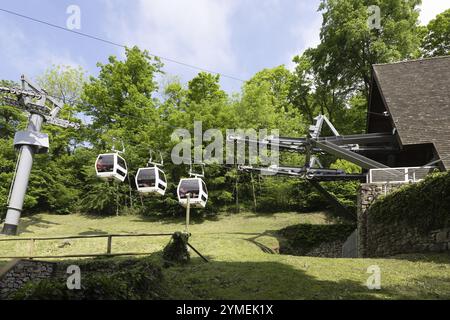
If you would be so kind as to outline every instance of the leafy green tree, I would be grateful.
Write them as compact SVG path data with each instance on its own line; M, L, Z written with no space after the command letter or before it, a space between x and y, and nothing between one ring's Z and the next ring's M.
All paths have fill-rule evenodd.
M49 95L59 98L64 104L70 104L79 100L82 92L83 86L86 80L85 77L85 71L80 67L76 68L69 66L54 65L49 68L41 75L37 79L37 83L43 88L44 88Z
M206 73L201 72L189 82L186 89L177 81L168 84L164 90L165 100L162 105L162 114L168 116L164 118L170 125L170 131L174 128L184 128L190 131L192 139L194 136L194 121L201 121L203 133L209 129L217 129L221 131L224 138L227 128L234 128L236 124L236 118L235 105L230 100L228 96L220 87L220 77ZM208 206L206 211L213 212L219 211L221 206L227 205L231 203L233 199L232 194L232 185L227 175L227 168L219 165L208 164L206 167L206 176L205 180L208 188L209 194ZM170 170L170 175L176 182L187 174L187 167L170 165L167 169ZM206 147L212 141L203 141L203 147ZM173 144L167 147L167 154L173 148ZM167 132L166 137L170 137L171 132ZM193 142L191 139L191 144L193 147Z
M219 79L220 81L220 75L213 75L209 73L204 72L200 72L195 78L190 81L188 86L189 88L187 95L187 98L191 101L195 103L200 103L203 101L214 101L224 99L226 98L226 93L220 89Z
M272 69L265 69L257 73L256 75L246 82L243 88L242 98L238 106L236 111L239 116L239 127L245 129L250 128L257 129L278 129L282 135L299 135L304 133L305 128L302 116L297 108L290 101L289 96L292 78L292 74L283 65Z
M318 77L324 82L342 90L361 90L368 98L371 81L371 68L373 64L392 62L419 56L420 36L418 25L419 12L416 7L421 4L421 0L379 0L375 1L359 0L322 0L319 10L323 12L323 21L321 29L321 43L311 52L313 59L313 68ZM367 8L371 5L379 5L381 17L380 28L371 28L368 22L371 14Z
M428 26L426 28L426 34L422 44L422 48L423 56L427 57L444 56L450 54L450 9L448 9L429 22Z
M355 133L363 131L365 127L365 121L364 110L367 106L371 82L371 69L373 64L391 62L411 58L418 57L421 34L421 30L418 25L418 12L416 8L422 2L418 0L402 1L380 0L376 1L356 0L322 0L319 9L323 14L323 21L320 34L321 42L317 47L308 49L301 55L294 58L296 65L290 91L290 98L293 104L298 107L311 123L316 115L320 113L328 116L338 129L342 127L342 133ZM377 5L380 9L380 29L370 27L369 20L371 13L368 9L370 5Z
M9 138L13 137L15 132L20 128L24 128L26 124L25 125L26 118L24 115L23 111L15 107L2 104L0 104L0 138ZM19 88L18 84L11 81L0 80L0 87ZM6 94L0 94L0 103L2 96L13 98L16 97Z
M95 207L96 211L101 211L105 207L110 212L110 204L116 205L117 196L121 199L120 203L130 208L136 201L136 195L132 190L134 186L134 172L130 169L144 166L149 158L149 149L159 150L161 142L164 138L160 132L161 120L158 100L153 96L159 88L155 79L156 75L162 73L161 69L162 65L160 61L151 57L147 51L142 51L136 47L126 49L126 58L122 61L111 55L108 64L98 64L100 71L98 77L91 77L88 83L84 86L82 96L83 102L80 106L80 111L91 117L92 121L87 127L84 133L85 139L94 148L90 159L83 165L82 170L87 173L94 163L96 153L108 153L114 147L120 151L124 145L126 151L125 156L129 169L128 183L117 186L112 183L107 183L85 176L87 185L84 189L85 199L83 207L86 208L85 202L92 203L98 197L103 204Z

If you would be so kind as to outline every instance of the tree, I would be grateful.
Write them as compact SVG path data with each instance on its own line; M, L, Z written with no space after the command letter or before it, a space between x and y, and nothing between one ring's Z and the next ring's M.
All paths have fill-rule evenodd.
M296 66L290 92L290 99L302 112L311 123L317 113L326 114L337 127L344 127L346 132L359 132L364 126L364 106L361 102L361 96L365 101L366 108L372 79L371 74L372 65L378 63L386 63L419 56L420 32L418 25L418 12L415 8L422 2L418 0L403 1L397 0L380 0L376 1L356 0L322 0L319 10L323 12L323 21L320 34L321 42L317 47L308 49L300 56L294 58ZM367 9L372 4L379 5L381 16L380 29L372 28L368 23L371 12ZM353 128L349 125L349 118L356 124Z
M157 108L157 102L152 95L157 91L158 87L155 77L161 70L162 64L157 58L153 59L147 51L141 51L136 46L125 51L126 59L122 62L112 55L109 59L109 63L105 65L99 63L100 72L97 78L91 77L89 82L84 87L82 98L85 103L82 107L82 111L93 118L91 127L95 132L91 132L94 138L91 142L98 146L96 139L102 138L103 141L111 141L113 136L127 144L140 143L143 139L140 133L145 131L158 121ZM105 143L101 143L100 148L106 148Z
M201 121L203 133L209 129L217 129L222 131L222 136L225 136L226 129L235 127L236 119L235 105L230 100L228 96L220 87L220 76L201 72L189 82L187 88L183 87L178 81L174 81L166 85L164 90L165 100L162 105L162 113L167 116L165 118L172 128L184 128L190 131L193 139L193 131L194 121ZM228 169L218 165L208 164L206 167L206 182L208 186L209 196L207 212L216 212L223 206L228 204L232 201L233 197L231 190L232 183L226 174ZM170 165L166 169L170 170L171 177L176 181L185 176L187 172L186 167ZM203 147L204 147L213 141L203 141ZM168 154L173 145L169 145L167 149ZM167 137L170 137L171 132L167 132Z
M321 29L321 43L310 52L314 72L321 82L333 89L339 89L345 94L347 90L360 90L368 98L371 81L371 68L374 63L386 63L419 56L420 36L418 25L418 18L419 14L416 8L421 2L420 0L403 1L399 0L379 0L374 2L365 0L322 0L319 10L323 12L323 21ZM368 22L370 15L368 6L376 3L380 7L381 19L379 29L371 28Z
M21 127L23 128L26 124L25 125L26 118L21 110L15 107L10 106L1 104L0 107L0 138L12 138L17 130ZM0 80L0 86L3 87L16 88L20 88L17 84L11 81ZM10 98L14 98L16 97L10 94ZM9 96L6 94L1 94L5 96ZM1 102L1 95L0 97Z
M63 103L63 107L57 117L66 119L72 122L81 122L76 118L77 112L75 105L79 102L84 84L86 83L85 72L81 67L75 68L68 66L62 66L54 65L37 78L37 83L51 96L59 100ZM80 133L74 130L51 125L45 125L42 131L48 134L51 141L51 145L50 152L53 157L64 154L71 154L81 140Z
M85 79L85 71L80 67L76 68L69 66L54 65L48 69L41 75L37 79L37 83L43 88L44 88L49 95L59 98L64 104L72 104L80 99Z
M317 105L313 96L314 76L312 66L311 56L306 53L302 55L293 57L293 61L296 65L290 84L289 93L288 97L291 103L300 110L300 111L310 123L314 123L314 117L318 114Z
M429 23L425 30L426 34L422 44L422 48L423 56L426 57L444 56L450 54L450 8L439 15L433 20Z
M213 75L209 73L204 72L200 72L196 77L189 82L188 86L189 90L188 91L187 96L189 100L196 103L200 103L205 100L210 101L218 100L226 98L226 93L220 89L219 79L220 81L220 75Z
M299 135L303 133L305 129L303 119L298 109L292 103L289 97L291 87L292 75L283 65L272 69L265 69L255 74L251 79L246 82L244 86L241 100L236 111L239 116L239 128L248 129L246 128L261 129L276 129L280 130L280 134L287 135Z
M126 203L129 207L136 202L135 196L131 190L134 186L134 177L133 172L129 170L128 183L118 186L118 193L115 185L105 183L96 179L91 179L88 173L92 174L92 169L96 153L110 152L113 147L119 150L124 146L126 151L125 156L129 168L138 168L145 165L149 157L149 149L160 150L165 138L160 131L162 125L158 101L154 96L158 89L158 85L154 77L161 72L162 65L158 58L152 58L147 51L143 51L136 47L125 49L125 60L120 60L113 56L109 57L109 62L105 64L98 64L100 71L98 77L91 77L84 87L82 97L83 102L80 106L81 111L92 118L92 122L86 129L84 135L86 139L93 147L90 160L80 165L84 174L85 183L82 193L86 196L85 200L93 199L97 196L102 199L103 204L95 208L96 212L102 211L105 207L109 213L111 205L116 203L115 195L119 196L121 204Z

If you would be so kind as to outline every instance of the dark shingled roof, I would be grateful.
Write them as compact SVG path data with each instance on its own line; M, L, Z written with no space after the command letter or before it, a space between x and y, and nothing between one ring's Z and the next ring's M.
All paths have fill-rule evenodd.
M384 100L386 107L394 122L402 145L407 145L427 143L433 143L446 169L450 170L450 56L388 64L374 65L374 76Z

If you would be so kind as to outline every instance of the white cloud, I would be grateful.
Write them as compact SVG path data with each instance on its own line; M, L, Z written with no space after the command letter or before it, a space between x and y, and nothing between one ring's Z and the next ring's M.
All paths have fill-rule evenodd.
M142 48L148 49L151 53L208 69L225 73L234 73L237 69L236 57L233 52L231 44L231 24L230 20L237 4L236 0L221 1L217 0L198 0L194 1L176 0L167 1L163 0L154 0L150 1L138 0L130 7L120 9L123 2L111 1L105 2L108 11L109 21L107 31L109 36L128 45L137 45ZM178 74L181 68L167 61L163 61L170 72L176 70ZM133 16L133 22L128 18Z
M75 67L80 65L85 66L85 62L82 58L75 59L69 51L65 50L58 52L54 50L50 50L51 46L41 39L37 42L36 39L29 39L23 31L17 25L10 23L9 24L6 19L2 21L2 26L0 29L0 48L3 48L0 52L0 59L7 62L9 68L17 72L17 79L9 79L17 81L21 74L25 74L30 77L35 77L53 65L65 65Z
M288 53L287 57L288 61L286 66L289 70L293 70L296 65L292 61L294 56L302 54L306 49L316 47L320 42L320 31L322 23L322 14L316 11L319 3L302 1L298 3L297 10L299 17L298 24L291 29L290 31L296 40L297 45L296 49Z
M427 24L437 16L435 15L437 15L450 8L450 4L448 1L442 0L422 0L422 4L420 7L421 11L420 16L420 21L422 25L426 25Z

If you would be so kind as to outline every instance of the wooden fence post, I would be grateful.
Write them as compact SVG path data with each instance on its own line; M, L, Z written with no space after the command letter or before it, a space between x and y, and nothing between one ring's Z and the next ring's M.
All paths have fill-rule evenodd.
M110 235L108 235L107 248L107 254L111 254L112 252L112 236Z

